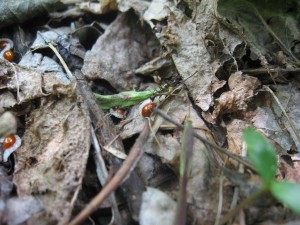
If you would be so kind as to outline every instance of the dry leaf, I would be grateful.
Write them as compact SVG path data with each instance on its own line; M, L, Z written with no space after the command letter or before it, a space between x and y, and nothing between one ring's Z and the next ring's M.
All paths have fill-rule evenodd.
M11 25L17 23L22 23L31 19L38 16L43 15L48 12L57 8L61 7L61 4L59 0L42 0L44 1L38 0L17 0L15 1L0 1L0 28Z
M17 94L17 98L18 104L37 98L43 97L43 96L51 94L73 95L73 86L70 81L66 76L59 65L53 60L47 57L44 57L40 54L33 54L29 52L22 60L22 66L10 64L6 61L0 60L0 65L3 69L2 73L4 78L2 79L7 88ZM25 66L30 67L35 69L23 68Z
M132 71L151 59L155 57L159 49L158 44L155 37L147 26L140 26L138 17L131 12L126 12L126 13L119 15L115 21L108 27L103 35L99 37L96 43L93 47L92 50L87 52L85 58L82 70L85 76L89 79L106 79L113 87L119 91L129 90L138 86L141 80L142 79L134 75Z
M275 143L278 150L278 151L282 150L286 151L290 150L293 144L290 139L286 132L281 126L278 122L271 108L267 107L258 107L256 110L256 114L252 119L251 121L256 129L258 129L266 135L271 142Z
M199 9L205 9L205 11L195 13L195 21L191 18L187 17L183 12L170 2L165 0L154 0L145 13L144 18L156 32L156 35L160 41L161 45L167 48L168 52L172 57L175 65L182 78L187 80L184 82L188 88L194 101L203 111L207 111L213 102L212 89L211 85L218 80L215 75L220 68L222 63L232 58L232 51L243 42L235 36L232 42L223 42L213 35L216 31L216 23L213 5L210 1L201 1L197 7ZM221 54L220 58L215 56L217 55L212 54L208 47L208 43L213 43L216 51L220 48L225 48L227 53L221 51L216 54ZM196 72L196 74L188 79L188 77ZM217 46L219 41L222 46ZM164 25L166 21L167 19L167 25Z
M16 165L14 176L14 182L16 186L19 197L30 195L37 197L42 203L46 214L39 220L54 221L58 224L64 224L69 220L73 205L80 187L84 173L90 146L90 123L86 106L81 102L77 102L67 97L60 99L43 99L41 106L31 114L27 121L26 130L22 139L22 146L17 150Z
M260 82L257 78L245 75L242 75L242 72L236 72L229 77L228 83L230 91L222 93L220 97L216 101L216 105L214 110L212 114L212 118L215 119L219 116L228 113L234 112L239 110L244 111L246 110L250 101L254 95L254 91L260 86Z
M298 121L299 121L300 109L299 110L300 98L300 94L298 86L299 85L299 81L295 81L287 85L277 85L276 88L276 93L275 93L288 115L295 127L299 136L300 125ZM280 118L282 125L282 131L283 131L287 130L286 134L290 140L291 144L296 146L296 149L291 149L293 150L300 151L300 140L296 137L295 133L292 129L286 117L287 116L284 116L282 111L279 107L277 102L276 102L273 97L272 101L273 100L272 106L277 117Z
M247 123L246 122L242 120L235 119L230 122L230 123L226 125L227 132L227 136L228 148L232 153L238 154L240 155L242 150L243 142L242 137L244 129L247 127Z

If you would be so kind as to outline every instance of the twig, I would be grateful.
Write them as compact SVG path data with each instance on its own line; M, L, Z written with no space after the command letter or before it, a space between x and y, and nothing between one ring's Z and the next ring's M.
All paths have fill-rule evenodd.
M248 69L240 70L244 73L256 75L259 74L268 74L269 72L274 73L290 73L299 74L300 70L300 68L285 68L287 69L281 68L268 68L270 69L262 68L258 68L256 69Z
M223 189L224 179L224 175L222 172L221 175L219 179L220 184L219 185L219 200L217 213L216 218L214 225L219 225L222 211L223 203Z
M265 20L254 5L251 4L252 8L253 8L254 12L258 17L261 22L265 28L275 40L285 53L292 57L296 62L300 62L299 61L295 56L285 45L280 39L274 32L271 28L266 22Z
M111 141L117 137L117 131L112 122L106 117L104 113L100 108L90 87L87 82L84 78L80 70L76 70L74 74L76 78L77 82L76 87L79 93L83 97L87 104L90 112L90 116L98 140L101 146L105 146L109 145L113 148L120 151L125 152L122 141L119 137L113 142ZM121 189L125 198L127 201L130 211L132 218L138 218L139 211L141 202L141 196L144 190L145 190L145 186L140 176L134 171L133 171L128 179L121 185ZM112 166L114 171L118 171L124 162L111 154L109 154L107 158ZM129 220L128 216L122 214L123 220Z
M129 155L113 178L108 182L106 186L104 186L101 192L95 197L92 200L75 218L75 219L70 222L69 225L75 225L79 224L85 220L91 213L95 211L102 202L121 184L129 174L135 167L139 159L143 152L142 150L144 145L148 139L150 133L150 129L148 123L145 123L144 129L141 133L133 146L130 151Z
M95 162L96 169L96 173L99 181L102 186L104 186L107 181L108 175L107 169L106 169L104 160L101 154L101 149L94 130L92 126L91 128L91 132L92 142L93 148L94 146L93 158ZM113 215L112 219L115 224L117 224L121 225L122 223L121 215L120 214L117 203L114 193L112 193L109 198L110 204L111 202Z
M228 150L221 147L209 141L205 138L198 134L199 133L194 132L194 136L198 139L202 141L202 142L224 154L237 161L241 163L253 171L257 171L256 170L252 165L252 164L248 162L244 159L237 155L230 153ZM172 118L159 109L155 108L154 111L155 112L159 115L165 119L178 127L178 128L183 129L184 127L184 126L180 124Z
M239 194L240 188L237 186L235 186L234 189L232 200L230 207L230 210L233 210L236 206L238 202L239 198ZM245 142L243 141L241 156L244 157L246 157L247 153L247 146ZM239 164L238 172L240 173L244 173L245 171L245 169L243 165L241 164Z
M52 43L48 43L48 45L50 48L55 54L58 58L65 70L67 74L67 78L70 79L74 77L72 73L69 69L64 60L57 50L53 45Z

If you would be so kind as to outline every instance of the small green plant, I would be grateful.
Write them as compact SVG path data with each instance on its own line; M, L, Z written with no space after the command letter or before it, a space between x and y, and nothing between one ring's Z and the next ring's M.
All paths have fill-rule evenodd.
M273 146L258 132L254 128L249 128L244 131L243 138L247 145L248 152L248 156L258 173L261 178L263 183L263 187L258 190L253 194L247 198L242 201L237 207L232 210L222 218L219 224L224 224L231 219L243 208L259 197L262 193L269 192L278 200L284 204L296 213L300 215L300 185L295 183L291 183L284 181L276 181L275 178L277 167L277 162L276 153Z
M258 173L262 179L265 189L270 191L276 199L283 203L297 214L300 214L300 185L295 183L291 183L283 181L276 181L275 177L277 165L276 153L273 146L258 132L254 128L249 128L245 130L243 137L247 145L248 149L248 154L249 158L257 170Z

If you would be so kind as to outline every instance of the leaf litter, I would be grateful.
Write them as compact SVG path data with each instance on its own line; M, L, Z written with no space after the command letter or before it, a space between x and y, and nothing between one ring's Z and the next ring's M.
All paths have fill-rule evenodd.
M22 136L22 146L11 156L10 165L1 165L0 221L9 224L76 224L89 216L92 211L97 210L90 218L97 224L113 222L117 224L153 224L152 217L156 224L166 224L166 220L171 224L219 224L221 217L234 207L238 198L245 198L262 185L244 159L235 155L245 156L242 138L244 127L253 126L266 136L276 147L280 163L277 178L299 182L299 159L298 93L299 81L295 75L299 66L299 13L293 9L300 6L296 1L283 2L275 1L271 7L267 2L253 1L171 1L163 0L143 1L129 0L125 1L101 1L96 5L76 5L67 1L50 1L46 3L61 9L53 11L43 24L34 21L35 30L26 23L12 26L25 31L23 41L34 43L25 50L21 42L15 42L16 58L13 64L0 59L0 110L1 138L14 132ZM289 222L298 222L299 218L272 201L266 201L268 195L245 209L243 219L246 224ZM163 115L154 113L148 120L139 116L139 103L133 106L123 103L131 97L123 93L133 90L140 91L158 90L150 97L157 98ZM112 101L111 106L123 105L128 112L123 120L110 117L108 107L99 108L90 89L82 88L80 79L86 79L93 91ZM103 158L88 159L91 140L90 127L95 130ZM94 195L103 199L95 200L97 205L117 187L115 194L104 206L113 208L112 213L88 204ZM107 184L90 177L89 173L97 171L108 167ZM193 133L203 138L184 137L180 127L190 119ZM183 164L180 148L192 150L192 157ZM128 155L124 162L104 149ZM187 217L176 214L176 204L183 201L177 208L187 210ZM3 37L12 36L17 31L3 28ZM83 77L73 76L76 69L82 69ZM50 44L59 50L56 54L49 50ZM109 94L117 94L120 98L117 103ZM20 205L21 216L15 213L16 205ZM180 172L184 168L188 169L184 179ZM190 138L194 139L194 145L185 142ZM32 18L20 17L21 22ZM11 21L6 21L3 26L11 25ZM16 186L16 193L12 192L12 185ZM166 83L173 88L162 88ZM95 182L92 188L85 184ZM233 217L232 224L238 223ZM98 142L93 141L94 149ZM150 125L147 132L145 124ZM228 151L221 150L224 146Z

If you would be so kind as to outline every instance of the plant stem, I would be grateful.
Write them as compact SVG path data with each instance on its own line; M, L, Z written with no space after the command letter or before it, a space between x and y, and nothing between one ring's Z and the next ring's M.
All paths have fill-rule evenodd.
M265 187L263 187L259 189L250 196L242 201L237 207L232 210L221 219L220 224L221 225L225 224L227 222L231 219L241 210L248 205L249 205L255 200L263 193L267 191L267 188Z

